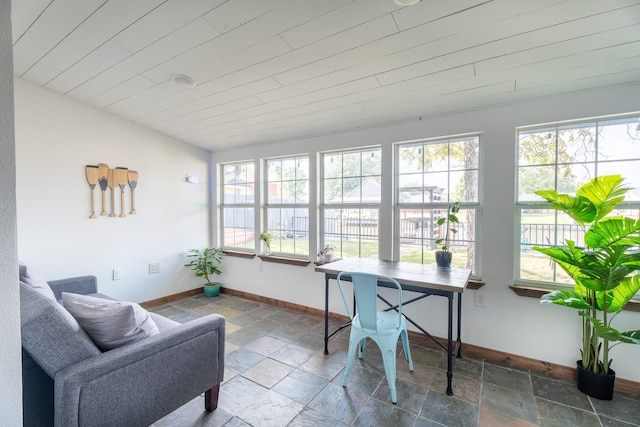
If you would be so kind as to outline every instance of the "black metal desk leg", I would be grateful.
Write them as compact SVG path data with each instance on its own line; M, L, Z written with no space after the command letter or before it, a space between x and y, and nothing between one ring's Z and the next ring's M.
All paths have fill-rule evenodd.
M452 291L447 295L448 303L448 328L447 363L447 384L446 395L453 395L452 387L453 353L454 352L453 345L453 299L454 297Z
M328 347L328 334L329 336L328 330L329 308L329 279L328 275L325 275L325 309L324 340L324 354L327 355L329 354Z
M457 318L457 351L456 356L457 358L461 358L461 323L462 301L462 293L458 293L458 306L457 311L458 309Z

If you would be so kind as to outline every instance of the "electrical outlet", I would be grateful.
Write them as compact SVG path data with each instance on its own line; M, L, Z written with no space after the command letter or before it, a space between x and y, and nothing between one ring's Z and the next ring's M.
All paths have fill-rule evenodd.
M477 307L482 308L486 307L485 306L485 297L484 293L478 292L476 292L475 295L474 305Z
M160 272L160 263L156 262L152 262L154 263L149 263L148 268L149 274L156 274Z
M122 269L118 268L114 268L112 274L112 280L116 281L117 280L121 280L122 278Z

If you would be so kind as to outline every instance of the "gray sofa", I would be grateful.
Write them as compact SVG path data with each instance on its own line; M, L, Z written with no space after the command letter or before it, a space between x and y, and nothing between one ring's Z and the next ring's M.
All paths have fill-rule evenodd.
M177 323L154 313L150 313L160 333L102 353L71 315L59 302L62 292L91 295L114 300L106 295L97 294L97 277L85 276L48 282L52 291L22 282L22 272L27 267L21 266L21 322L23 357L23 409L25 426L147 426L201 394L205 393L205 409L210 412L217 407L218 394L224 371L225 319L218 315L209 315L184 324Z

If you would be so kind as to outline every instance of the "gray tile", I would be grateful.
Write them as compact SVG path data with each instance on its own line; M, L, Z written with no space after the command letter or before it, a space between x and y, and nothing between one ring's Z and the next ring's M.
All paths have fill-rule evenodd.
M240 419L236 417L235 417L231 419L231 420L224 424L224 427L252 427L247 423Z
M286 426L304 407L303 405L277 393L275 391L269 390L257 399L239 414L239 418L254 426L267 427L279 427Z
M267 358L263 360L246 370L242 375L243 376L265 387L270 388L274 386L289 374L295 368L272 359Z
M410 426L414 424L416 420L416 415L399 408L397 406L371 398L354 421L353 426Z
M530 422L537 423L538 418L537 411L537 406L533 395L518 392L512 389L497 386L493 384L483 383L481 397L481 405L497 412L516 418L523 419Z
M365 394L370 395L375 391L382 382L386 382L385 376L379 372L375 371L359 366L354 363L348 380L347 387L355 389ZM333 380L333 382L339 385L343 384L345 370L343 369Z
M250 405L268 391L268 389L240 376L236 377L222 385L219 396L218 409L222 409L227 412L236 415Z
M545 427L563 427L567 426L596 427L600 427L600 421L594 412L588 412L583 410L536 397L539 419L539 425Z
M241 373L252 367L266 358L266 357L262 355L246 349L245 348L241 348L225 356L225 369L230 369L235 371Z
M368 396L356 390L352 390L330 382L308 405L318 411L347 424L351 424L361 410L367 402Z
M616 393L611 401L606 401L590 398L591 401L597 413L611 419L631 423L635 423L640 424L640 399L631 397Z
M327 380L317 376L298 369L296 369L285 378L273 387L273 390L298 402L306 405L329 383Z
M347 425L334 418L327 415L327 414L308 407L305 407L299 414L287 427L346 427Z
M243 346L247 349L263 355L268 356L275 352L286 345L287 343L281 340L269 336L264 336Z
M329 355L315 355L302 364L300 365L300 369L329 380L333 380L342 370L345 366L346 352L335 352Z
M276 351L269 356L274 359L282 362L294 367L297 367L309 359L313 354L313 350L290 343Z
M520 392L528 394L533 394L533 390L530 375L526 372L520 371L491 364L485 363L484 367L483 382L511 389Z
M419 416L432 420L445 425L454 427L475 426L478 424L478 407L467 402L456 398L455 396L450 396L430 390L425 398Z
M243 346L261 337L265 336L265 334L255 330L248 328L241 328L235 332L227 334L226 341L230 342L239 346Z
M460 374L456 371L454 371L452 382L452 388L454 395L458 398L469 402L477 406L480 404L481 382L480 378L468 377ZM434 373L433 379L429 387L433 390L445 393L447 388L447 374L445 370L437 369Z
M396 381L397 406L414 414L419 414L425 399L429 391L427 387L412 383L403 381ZM391 403L391 395L390 390L387 384L387 379L383 378L373 396L377 399L387 403Z
M591 403L586 395L578 391L576 384L535 375L531 375L534 396L553 401L591 412L593 411Z
M460 375L477 379L481 379L483 375L483 369L484 363L478 360L467 358L454 358L454 366L453 371L454 377ZM446 354L444 354L439 363L438 368L446 372L447 368L447 359Z

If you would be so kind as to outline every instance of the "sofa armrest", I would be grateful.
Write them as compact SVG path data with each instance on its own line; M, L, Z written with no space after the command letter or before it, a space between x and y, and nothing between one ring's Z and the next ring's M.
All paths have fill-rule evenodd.
M56 299L60 300L62 292L66 292L80 294L88 294L97 293L97 280L96 276L91 275L81 276L57 280L47 281L53 291Z
M101 354L59 371L55 377L55 426L104 425L148 425L181 406L193 398L221 383L224 375L225 318L214 314L191 321L142 340Z

